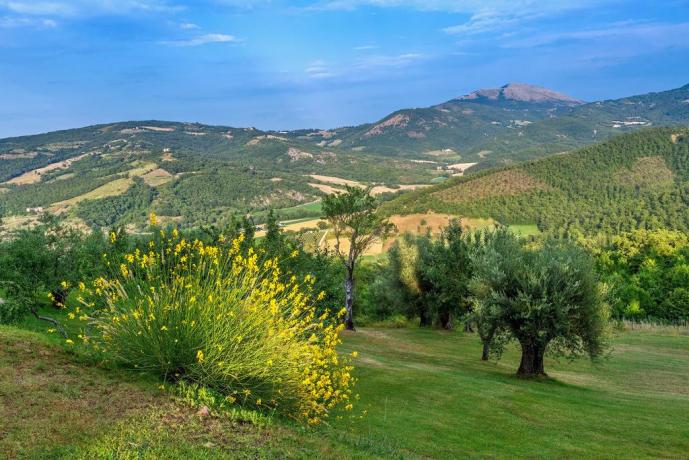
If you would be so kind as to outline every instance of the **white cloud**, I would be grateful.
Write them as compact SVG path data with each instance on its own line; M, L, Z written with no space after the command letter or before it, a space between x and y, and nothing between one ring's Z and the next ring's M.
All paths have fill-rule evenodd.
M326 61L320 60L310 62L305 70L308 78L319 79L331 78L337 76L339 74L332 70Z
M180 28L184 30L193 30L201 28L196 24L192 23L182 23L181 25L180 23Z
M188 39L184 39L168 41L161 41L160 44L172 46L198 46L213 43L238 43L243 41L232 35L217 33L211 33L196 36Z
M362 46L357 46L353 48L354 50L359 51L364 51L369 50L376 49L379 47L375 45L360 45Z
M548 1L526 0L517 0L510 2L496 0L484 2L475 9L467 8L465 12L471 15L468 21L442 29L445 33L452 34L472 35L510 29L527 22L563 14L578 10L582 10L594 7L598 8L615 0L554 0Z
M536 34L520 39L506 41L502 46L506 48L527 48L543 46L563 41L574 41L578 42L591 41L602 39L610 40L619 39L626 40L637 45L633 48L641 49L650 45L654 47L677 46L689 47L689 22L673 24L666 23L640 22L625 21L606 25L601 27L565 32Z
M429 56L418 53L402 53L404 54L392 55L375 55L360 59L357 64L357 67L361 69L370 69L393 68L404 67L419 61L424 60L429 58Z
M175 12L184 9L182 6L174 5L165 0L49 0L45 1L21 0L0 0L0 8L13 13L35 16L68 17L107 15L117 15L141 12L157 13L166 12Z
M384 75L388 72L398 71L400 69L431 58L431 56L418 53L404 53L392 55L370 55L356 59L353 61L334 65L324 60L316 60L309 63L304 71L306 75L309 79L320 80L331 79L335 78L347 80L359 80L368 78L375 74L376 76Z
M25 17L0 17L0 29L6 29L28 27L47 29L57 27L57 23L54 19Z

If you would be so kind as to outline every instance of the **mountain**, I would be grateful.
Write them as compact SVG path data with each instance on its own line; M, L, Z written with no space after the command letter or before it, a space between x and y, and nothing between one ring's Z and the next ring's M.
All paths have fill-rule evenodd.
M481 89L459 98L459 100L468 101L492 101L501 102L508 101L541 104L546 104L572 106L583 104L583 101L578 100L563 94L544 88L533 85L518 83L509 83L499 88L493 89Z
M298 138L321 145L329 145L334 142L343 148L383 155L421 157L429 159L478 164L474 169L509 164L554 153L559 153L595 143L621 133L629 132L641 127L689 124L689 85L673 90L618 99L586 103L548 89L513 82L497 89L483 89L429 108L406 109L395 112L375 123L327 131L301 133Z
M434 212L472 218L490 219L506 225L523 225L536 226L540 232L559 234L613 234L638 228L667 228L689 231L689 128L650 128L619 136L604 142L566 154L552 156L512 166L487 170L465 177L457 177L435 186L406 194L384 204L386 214L405 214Z
M161 222L172 221L184 226L221 225L234 214L252 213L259 221L270 208L279 209L282 218L299 218L318 215L317 201L325 193L341 190L344 184L372 185L377 194L413 189L486 168L509 165L550 154L571 151L639 128L660 125L689 125L689 85L673 90L614 100L585 103L547 89L513 82L498 89L483 89L428 108L400 110L375 123L331 130L263 131L256 129L158 121L130 121L0 140L0 213L16 216L17 222L28 222L36 211L46 210L96 226L127 225L142 227L150 210L161 216Z

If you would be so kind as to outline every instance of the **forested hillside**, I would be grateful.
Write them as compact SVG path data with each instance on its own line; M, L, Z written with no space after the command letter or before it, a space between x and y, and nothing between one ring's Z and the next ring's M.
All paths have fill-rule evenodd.
M434 187L404 195L384 205L384 209L390 214L434 211L473 217L492 218L504 224L536 224L542 232L561 234L614 234L639 228L646 229L666 228L687 231L689 227L689 137L686 128L655 128L617 137L597 145L584 148L568 154L557 155L515 166L484 171L470 176L452 179Z

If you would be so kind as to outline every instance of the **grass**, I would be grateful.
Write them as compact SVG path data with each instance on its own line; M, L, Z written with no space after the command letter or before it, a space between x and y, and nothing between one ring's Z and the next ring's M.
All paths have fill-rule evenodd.
M610 356L596 365L586 361L545 361L549 379L534 382L514 377L519 355L511 348L500 362L480 362L480 345L474 334L410 328L395 329L363 328L344 337L346 350L358 350L357 370L360 398L354 413L368 412L362 419L335 421L332 426L306 431L278 418L269 426L259 427L216 414L206 419L158 388L158 382L115 369L102 370L60 344L56 336L0 327L0 449L7 457L42 458L497 458L682 458L689 450L689 332L685 329L639 329L617 333ZM22 326L43 330L47 326L29 321Z
M121 195L126 192L133 183L133 180L129 177L116 179L81 195L51 205L51 209L57 210L66 208L88 199L98 199L113 196Z
M229 414L216 412L206 417L197 416L197 408L181 402L172 392L160 390L158 380L116 369L105 369L95 366L89 359L66 346L57 345L56 337L0 325L0 418L0 457L5 458L133 459L282 458L306 458L313 454L326 458L344 458L347 446L323 429L318 434L296 427L288 421L281 420L266 426L257 426Z
M541 234L541 233L536 224L511 224L513 225L508 225L509 229L516 234L523 237L536 236Z
M621 333L614 341L614 349L609 358L596 365L584 360L574 362L546 360L546 370L551 378L544 381L525 381L514 377L519 355L511 349L499 363L479 361L480 347L475 335L416 329L364 329L347 337L346 347L360 351L359 369L361 405L368 410L368 416L353 432L386 441L408 455L438 458L488 457L499 458L617 458L684 457L689 450L689 428L686 417L689 406L689 336L639 331Z

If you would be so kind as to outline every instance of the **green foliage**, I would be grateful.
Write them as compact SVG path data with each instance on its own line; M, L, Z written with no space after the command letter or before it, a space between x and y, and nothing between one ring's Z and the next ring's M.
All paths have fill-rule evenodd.
M371 194L371 188L363 189L346 185L344 193L332 194L322 198L322 208L324 217L330 224L335 237L335 253L340 259L346 272L344 281L345 291L346 326L349 330L354 330L354 315L353 311L355 286L355 268L360 257L375 241L387 238L393 231L394 225L379 215L375 198ZM349 248L343 248L342 243L346 238Z
M483 248L473 253L475 274L472 285L477 310L486 324L496 330L493 341L503 338L518 340L522 350L522 360L517 374L528 376L544 374L543 359L546 352L573 357L586 354L592 358L600 356L604 352L608 314L604 299L604 292L594 268L593 259L582 249L574 244L561 241L548 240L541 246L533 248L523 248L517 237L501 229L496 236L488 236L483 243Z
M620 319L647 320L666 322L684 322L689 320L689 237L684 232L665 230L648 231L644 229L631 232L616 236L607 241L601 242L588 241L597 257L600 270L612 287L613 316Z
M372 286L374 302L378 306L374 311L380 319L395 314L403 314L410 318L418 318L420 326L428 326L434 324L446 329L451 329L454 321L469 311L468 292L468 282L471 276L471 264L466 240L463 236L459 222L453 220L435 241L428 235L419 235L405 234L402 238L395 242L388 252L388 264L380 268L377 278Z
M59 223L57 219L46 216L40 224L32 229L20 231L9 240L0 242L0 286L6 291L7 297L5 320L17 320L21 312L27 313L45 301L49 294L55 307L61 307L71 288L85 276L95 276L103 270L102 255L106 248L106 243L103 234L96 232L86 235L71 227Z
M261 409L266 408L314 424L322 422L337 405L347 406L353 382L347 358L336 353L341 315L330 320L329 311L317 316L311 300L313 285L310 274L299 280L294 277L284 279L275 259L260 262L252 247L242 252L243 235L230 242L221 236L216 245L206 245L197 239L190 243L176 231L150 243L146 249L125 255L120 264L112 264L113 271L93 281L90 287L83 286L81 305L74 307L73 313L89 323L80 338L115 361L144 372L149 372L171 381L187 380L222 393L228 402Z

